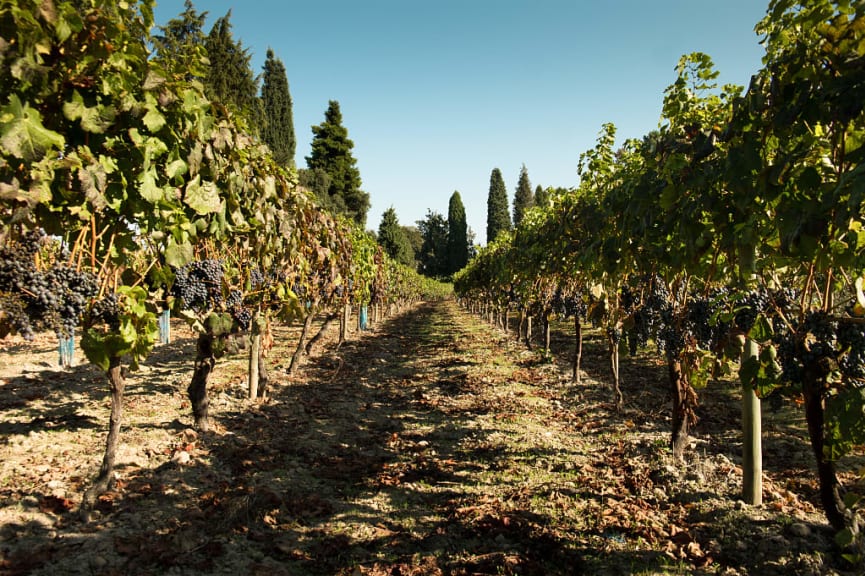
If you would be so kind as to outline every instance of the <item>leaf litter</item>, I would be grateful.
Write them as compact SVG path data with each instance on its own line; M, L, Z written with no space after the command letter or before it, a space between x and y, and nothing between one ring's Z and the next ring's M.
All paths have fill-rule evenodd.
M77 513L81 493L100 464L108 415L108 393L101 375L90 366L56 370L51 339L5 343L0 351L0 462L0 574L337 574L342 575L599 574L845 574L820 510L802 423L793 410L777 415L767 413L764 506L753 508L738 502L741 480L735 387L722 382L700 392L703 414L685 464L673 461L667 446L669 420L663 368L645 358L623 359L624 411L613 409L600 343L587 338L582 386L571 385L567 330L555 333L553 362L458 309L453 302L421 304L352 337L337 350L333 334L291 379L278 359L289 358L299 329L277 327L270 359L273 388L267 402L245 400L245 357L221 360L210 391L214 431L203 435L193 431L184 390L191 376L194 336L178 324L174 343L157 349L140 372L130 373L116 482L88 519Z

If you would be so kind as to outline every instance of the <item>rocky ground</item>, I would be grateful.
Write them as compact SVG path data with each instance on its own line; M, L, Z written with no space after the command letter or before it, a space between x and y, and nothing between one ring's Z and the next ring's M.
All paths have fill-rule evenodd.
M578 388L569 381L569 338L558 333L552 362L447 302L420 305L358 334L336 351L333 333L293 377L284 372L299 330L280 328L268 361L274 385L266 402L245 399L245 357L230 357L219 362L210 388L214 431L196 434L184 391L191 378L194 336L177 323L173 343L157 347L140 371L129 374L116 484L90 515L79 513L80 496L99 468L107 428L109 396L103 375L87 364L59 370L55 339L47 335L30 344L11 338L0 345L0 575L227 574L459 575L480 574L862 574L862 569L841 560L818 504L815 475L800 410L794 404L764 409L764 505L750 508L737 500L741 490L739 408L735 385L721 382L701 391L700 420L684 463L673 460L667 447L670 421L664 368L648 354L621 360L625 408L617 412L612 405L604 354L596 334L589 333L585 347L585 377ZM847 471L845 482L859 480Z

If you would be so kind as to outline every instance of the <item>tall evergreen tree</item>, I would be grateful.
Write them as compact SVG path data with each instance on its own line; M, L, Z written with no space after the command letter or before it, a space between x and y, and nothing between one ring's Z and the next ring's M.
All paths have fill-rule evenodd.
M525 214L534 204L534 198L526 167L523 163L520 173L514 199L513 208L513 223L514 227L518 227Z
M186 0L184 5L185 9L179 16L168 21L166 25L158 27L161 34L154 35L153 40L155 51L154 59L161 64L164 70L172 76L174 80L189 82L195 80L204 81L207 74L205 39L203 27L207 12L198 13L195 9L191 0Z
M544 189L541 185L537 185L534 195L534 204L537 206L545 207L549 206L550 200L550 189Z
M428 210L426 218L416 222L424 240L422 248L418 258L421 273L429 277L439 277L447 275L448 222L440 213Z
M205 43L210 64L205 82L206 93L211 100L221 103L247 118L250 128L260 125L261 115L257 81L250 65L251 56L247 49L243 47L240 40L235 41L232 34L230 20L231 10L227 14L217 20L206 38Z
M507 231L511 229L511 220L508 202L508 195L503 178L502 174L499 168L494 168L491 173L488 199L487 228L487 244L491 243L503 231Z
M410 267L414 267L414 252L399 222L394 208L392 206L383 213L381 222L379 227L377 240L387 254L398 262Z
M468 230L465 209L458 191L454 191L449 201L448 220L448 232L447 251L448 273L452 274L462 269L467 264L469 255L468 236Z
M269 146L277 163L283 166L290 167L295 167L296 140L293 121L292 102L285 68L281 60L275 57L273 50L268 48L262 76L261 101L264 122L261 132L262 138Z
M327 193L330 205L345 214L361 226L365 227L367 214L370 204L369 195L360 189L361 183L360 173L356 166L356 161L352 154L353 142L348 137L348 131L342 124L342 116L338 102L332 99L325 114L325 120L319 125L312 127L313 137L310 156L306 157L307 166L311 170L322 169L331 179Z

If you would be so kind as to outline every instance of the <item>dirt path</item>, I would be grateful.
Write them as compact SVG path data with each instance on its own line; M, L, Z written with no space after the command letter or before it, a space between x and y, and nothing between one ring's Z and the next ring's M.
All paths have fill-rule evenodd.
M290 380L281 368L297 330L279 330L271 361L276 385L270 402L253 405L244 400L243 357L218 364L211 406L216 431L201 438L188 428L191 420L183 391L191 376L192 338L185 332L171 345L159 349L130 381L116 490L101 499L98 513L86 522L75 512L81 492L99 464L107 417L107 394L98 374L87 366L68 371L49 370L50 346L30 350L29 360L14 370L21 348L0 356L0 428L0 574L290 574L787 574L834 574L829 533L811 501L814 495L807 450L788 414L770 420L766 450L784 453L784 465L768 472L765 507L753 510L735 502L738 492L735 399L722 390L705 394L703 422L686 467L669 460L664 377L626 359L623 372L628 407L619 414L612 410L599 347L586 343L587 381L577 390L569 382L565 339L559 340L561 364L540 362L539 356L447 303L421 305L362 334L334 353L332 340Z

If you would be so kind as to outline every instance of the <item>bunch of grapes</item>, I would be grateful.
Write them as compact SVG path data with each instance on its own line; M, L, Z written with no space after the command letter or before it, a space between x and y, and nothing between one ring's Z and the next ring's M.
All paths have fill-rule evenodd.
M724 307L727 293L726 289L716 289L706 296L701 296L689 300L687 310L685 322L685 329L688 334L693 337L700 347L711 350L717 347L729 330L729 325L721 320L720 313Z
M759 315L764 313L770 310L771 299L767 291L763 289L748 291L738 304L733 321L735 326L740 330L746 333L752 329Z
M802 321L798 323L790 330L781 324L772 340L777 346L777 359L782 369L782 379L793 384L801 384L805 366L812 366L827 358L837 358L844 372L853 377L860 363L857 352L852 352L855 341L860 338L865 345L865 335L856 335L856 329L839 328L839 322L829 314L821 310L816 310L807 313ZM851 351L839 358L838 345L842 346L842 354L847 342Z
M250 285L253 290L264 287L265 283L265 277L262 272L260 266L256 266L250 270Z
M77 270L55 260L46 268L37 268L37 256L46 237L42 230L34 230L22 235L19 239L9 241L0 250L0 290L5 329L12 329L18 332L26 339L32 339L36 330L53 329L58 336L66 337L72 334L86 305L98 290L96 278L88 272Z
M844 374L852 378L859 379L865 379L865 325L846 321L838 321L837 341L843 351L843 355L839 361L839 365Z
M781 379L786 382L797 385L802 383L803 366L796 345L796 334L783 326L780 330L776 330L773 340L777 349L777 360L781 367L782 372Z
M248 330L251 324L252 318L252 312L247 308L239 307L241 308L235 308L232 312L232 318L236 321L238 325L241 330Z
M627 313L633 313L636 309L639 302L638 296L630 285L625 284L621 287L620 294L620 308Z
M658 341L659 349L663 350L664 343L667 339L662 340L660 336L661 330L671 321L673 313L672 305L670 301L671 295L665 282L659 275L644 277L647 286L644 292L647 296L643 305L635 316L635 327L638 341L645 345L649 338L655 337ZM673 341L672 334L667 334L670 340Z
M199 312L218 306L222 300L222 281L224 272L221 261L212 259L189 262L175 271L175 279L172 289L173 295L181 300L185 308Z
M243 295L241 291L236 289L230 291L228 296L225 301L225 307L230 310L234 308L242 305L243 301Z
M675 319L672 306L671 305L662 311L661 316L660 328L657 334L658 351L666 352L668 356L674 357L679 355L685 345L685 335L678 325Z
M98 284L95 276L87 272L78 271L68 266L60 265L49 269L46 275L48 282L54 286L56 307L59 323L55 327L58 336L67 337L71 336L89 302L98 292Z
M814 362L835 355L836 341L836 334L838 326L838 322L827 313L821 310L806 313L801 331L804 335L804 345L805 353L803 359L805 363Z
M85 326L91 327L103 324L108 326L110 330L115 331L119 329L120 323L119 317L120 311L118 296L115 292L93 302L87 315Z
M787 287L773 290L770 295L771 300L774 305L774 309L789 317L795 310L798 305L799 295L795 289Z

